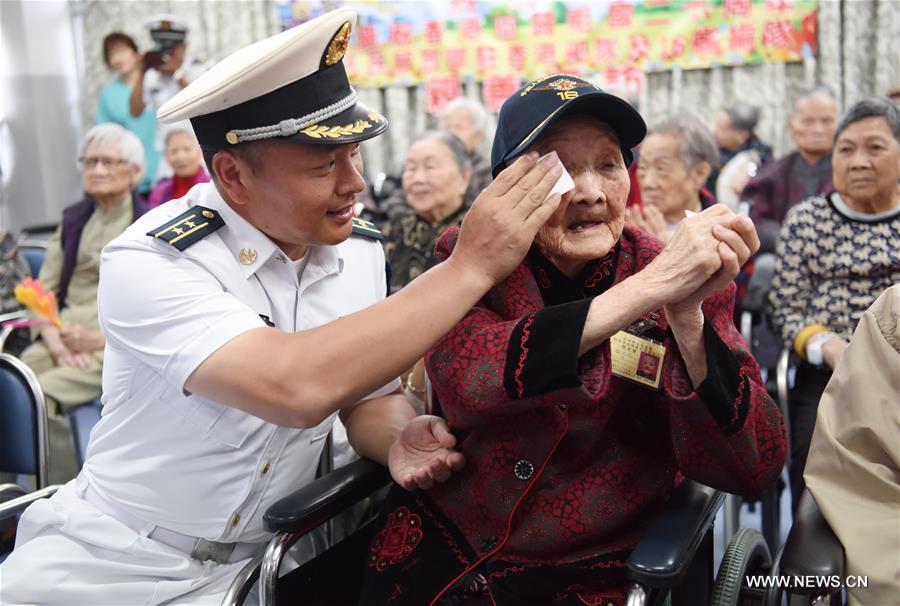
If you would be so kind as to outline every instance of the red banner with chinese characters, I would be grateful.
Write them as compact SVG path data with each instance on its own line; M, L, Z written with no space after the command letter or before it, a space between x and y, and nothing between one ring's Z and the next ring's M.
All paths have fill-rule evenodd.
M617 82L633 90L640 87L645 73L679 67L683 69L707 68L713 65L735 65L796 61L816 53L816 0L649 0L500 2L468 0L453 0L442 2L373 0L341 3L358 11L359 19L345 63L353 83L360 87L407 86L425 82L430 107L439 107L454 89L451 80L483 80L486 100L493 105L495 99L516 88L512 83L563 72L592 77L607 82ZM302 2L304 13L298 20L292 12L300 2L284 1L281 7L285 27L318 14L315 2Z

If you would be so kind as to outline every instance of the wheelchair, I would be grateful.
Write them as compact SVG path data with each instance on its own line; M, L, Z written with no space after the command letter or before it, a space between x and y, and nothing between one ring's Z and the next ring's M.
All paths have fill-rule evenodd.
M47 245L45 240L31 239L24 239L19 242L18 247L23 256L28 263L32 278L38 278L45 257Z
M284 553L299 539L362 499L388 486L392 482L387 469L369 460L359 459L318 479L271 506L263 516L266 529L275 533L262 556L248 562L236 577L223 601L222 606L240 606L258 579L261 606L295 603L302 594L304 606L351 606L358 602L375 520L370 520L349 536L285 576L278 578ZM717 577L713 577L713 521L725 497L723 493L686 479L673 493L664 510L629 557L627 564L630 583L627 606L681 606L763 604L763 593L746 586L747 575L769 575L772 563L770 553L763 537L753 529L742 529L729 547Z
M797 512L786 542L779 551L772 567L772 575L791 577L846 578L846 559L843 546L824 517L811 493L807 489L801 496ZM845 591L841 588L831 590L813 587L794 587L788 590L773 587L764 606L776 606L782 604L783 596L788 598L788 606L844 606L848 603Z
M782 415L788 440L791 434L788 398L793 362L790 349L783 347L769 326L766 308L768 293L774 271L775 257L774 253L761 253L755 259L754 268L742 306L739 322L739 329L748 346L760 365L768 391L774 398ZM765 492L759 499L761 507L761 530L770 551L774 552L780 544L780 488L776 485ZM726 544L737 534L740 508L744 501L739 496L729 495L725 503L724 536ZM788 448L786 466L790 466L790 450ZM756 502L750 502L752 508Z
M49 455L47 421L47 412L43 394L36 377L29 367L13 356L0 352L0 471L8 473L34 476L37 490L30 492L16 483L0 484L0 523L17 516L34 501L52 496L60 486L48 485L49 465ZM7 553L0 553L0 561L4 560Z

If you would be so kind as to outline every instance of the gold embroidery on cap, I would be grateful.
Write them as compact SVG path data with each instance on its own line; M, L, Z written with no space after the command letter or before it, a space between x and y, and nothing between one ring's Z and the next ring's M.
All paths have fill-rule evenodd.
M350 22L345 22L334 36L329 44L326 54L325 61L326 65L330 66L335 64L341 60L346 52L351 31L351 26Z
M578 85L577 83L571 80L563 78L552 82L547 85L555 90L562 91L571 90L577 87Z
M379 114L375 112L371 112L368 114L368 118L374 122L381 122L384 118Z
M257 257L257 252L252 249L246 249L242 248L239 253L239 258L241 263L245 265L252 265L256 261Z
M238 135L233 131L228 131L225 136L226 140L229 144L236 144L239 142Z
M337 138L354 134L359 134L372 127L372 124L363 120L358 120L352 124L341 126L312 125L300 131L302 133L312 138L319 139L323 137L332 138Z

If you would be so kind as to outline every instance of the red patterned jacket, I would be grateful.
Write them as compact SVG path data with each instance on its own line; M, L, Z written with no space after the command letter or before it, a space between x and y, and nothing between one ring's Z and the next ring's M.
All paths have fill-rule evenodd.
M370 555L366 604L426 604L470 570L485 573L496 604L624 603L623 562L654 515L683 476L731 493L754 496L775 482L785 461L785 437L780 414L762 385L759 370L732 321L734 286L704 302L708 377L695 391L664 318L644 335L667 346L659 391L611 375L609 342L578 358L579 343L590 299L645 267L661 250L660 242L627 226L618 244L608 256L591 263L577 279L569 280L534 250L520 267L494 289L428 353L425 363L441 408L467 459L466 469L426 493L394 491ZM436 252L441 261L451 254L459 232L454 227L442 236ZM573 572L594 568L615 572L591 576L594 585Z

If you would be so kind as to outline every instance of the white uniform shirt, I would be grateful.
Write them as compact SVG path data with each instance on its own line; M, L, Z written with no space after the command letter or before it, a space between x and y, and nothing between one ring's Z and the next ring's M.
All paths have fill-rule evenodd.
M78 479L62 487L51 499L38 500L20 517L16 549L0 567L0 603L6 604L84 604L114 606L129 604L217 606L245 560L223 565L197 559L146 536L154 526L222 542L266 540L261 518L269 505L312 479L334 414L313 430L281 428L240 411L184 392L184 382L207 357L235 336L264 325L263 314L281 330L291 332L315 327L367 307L385 296L384 256L379 242L355 236L337 246L312 248L299 282L296 269L272 241L233 212L210 183L197 185L183 198L153 209L103 250L98 301L101 326L107 339L103 380L104 413L92 433L86 465ZM169 244L145 235L198 203L222 215L225 226L181 252ZM118 510L147 522L147 529L138 533L82 498L87 483ZM369 396L384 395L400 387L396 380ZM247 373L266 360L247 360ZM365 372L346 360L347 373Z
M269 534L263 530L262 515L268 506L314 478L323 442L337 414L331 416L314 429L282 428L233 408L184 392L185 381L204 360L235 336L265 325L264 315L281 331L294 332L316 327L369 306L386 296L384 257L379 241L354 236L337 246L312 247L300 282L291 262L270 239L234 212L210 183L197 185L183 198L149 212L103 250L98 304L101 326L107 339L103 377L103 417L94 429L83 474L93 488L139 518L171 530L222 542L267 540ZM163 241L144 235L197 203L221 214L226 225L181 252ZM400 386L396 380L369 396L385 395ZM265 361L247 359L247 373ZM245 261L256 253L250 265L240 262L242 249ZM346 372L356 372L348 359Z

